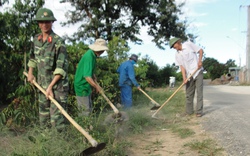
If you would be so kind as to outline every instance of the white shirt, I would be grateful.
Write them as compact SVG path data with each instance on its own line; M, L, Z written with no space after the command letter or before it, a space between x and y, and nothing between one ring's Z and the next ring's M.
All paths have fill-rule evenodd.
M175 56L176 64L180 66L180 65L184 67L186 71L186 76L189 77L198 67L198 58L197 54L201 48L193 43L189 41L182 43L182 50L176 52ZM194 79L203 68L201 68L193 75Z

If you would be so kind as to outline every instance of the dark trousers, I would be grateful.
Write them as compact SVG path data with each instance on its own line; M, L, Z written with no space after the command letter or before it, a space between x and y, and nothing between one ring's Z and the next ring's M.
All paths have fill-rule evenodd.
M193 77L188 82L186 85L186 113L189 114L193 114L194 112L194 102L195 89L197 94L197 99L196 114L200 114L203 113L203 71L199 71L201 72L196 76L195 80Z

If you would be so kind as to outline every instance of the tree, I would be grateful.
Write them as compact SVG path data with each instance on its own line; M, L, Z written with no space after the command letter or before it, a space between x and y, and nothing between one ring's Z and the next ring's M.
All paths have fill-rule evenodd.
M146 74L147 79L150 81L150 86L153 87L160 86L158 85L162 83L161 82L160 79L161 81L159 70L159 68L153 60L149 60L151 61L147 62L148 67L149 65L148 70Z
M13 99L15 95L13 94L18 86L24 82L20 79L23 77L22 70L18 70L16 69L25 66L26 52L30 51L31 45L31 36L32 36L39 31L37 24L33 21L36 11L45 3L41 0L30 0L23 2L19 0L16 0L12 8L10 8L4 12L0 14L0 26L1 24L0 33L1 37L0 40L0 44L1 48L0 53L2 57L0 59L0 63L1 67L0 72L0 79L1 83L6 85L1 85L0 90L1 93L0 98L1 99L0 104L7 104Z
M0 6L4 5L6 2L10 2L7 0L0 0Z
M235 64L235 60L229 59L225 64L219 63L216 59L212 58L205 58L203 62L203 65L204 69L208 72L209 77L213 80L217 78L218 78L222 77L220 76L227 73L229 68L229 67L233 67L237 66Z
M147 65L148 65L148 69L146 73L146 77L148 81L149 79L149 86L152 87L160 87L169 83L169 77L171 76L175 76L176 74L177 69L174 63L171 65L168 64L164 67L160 69L153 60L152 61L148 55L146 55L142 60L146 61Z
M176 68L175 64L169 65L171 64L167 64L166 66L159 70L161 77L161 85L164 84L169 84L169 77L172 76L176 77L177 68Z
M12 8L10 8L0 16L1 24L5 27L1 27L1 31L0 32L1 38L0 42L4 42L5 45L8 49L5 50L11 50L17 52L29 50L31 37L35 35L39 30L36 20L35 22L33 19L35 16L38 9L42 6L43 6L44 2L43 0L30 0L23 2L19 0L15 0L17 1L14 3Z
M204 59L203 62L203 67L205 71L210 72L210 70L213 70L211 69L214 64L219 64L219 63L216 59L208 57Z
M226 73L224 72L228 70L225 65L220 63L215 63L217 64L213 64L212 67L211 65L209 71L211 79L212 80L217 79L215 78L220 78L221 76L222 75Z
M225 63L225 65L227 68L232 67L237 67L236 63L235 65L235 60L230 59L226 61L228 62Z
M28 125L32 122L36 122L38 106L36 102L36 93L32 87L24 84L23 77L23 66L25 69L27 54L26 56L26 52L29 52L31 47L31 37L39 31L37 23L33 21L36 11L44 4L44 0L25 0L27 1L16 0L12 8L9 8L0 14L0 36L1 34L0 43L0 48L1 46L0 55L3 57L0 57L0 80L3 85L0 86L0 105L8 105L8 107L1 112L1 117L0 122L5 123L8 119L18 124ZM1 2L7 2L6 0Z
M182 14L180 8L185 4L176 5L175 1L161 0L145 0L141 1L137 0L86 0L82 1L68 0L61 0L60 3L70 2L74 9L65 13L68 21L62 24L65 25L80 23L81 24L78 30L78 32L74 33L73 38L76 40L85 40L102 37L109 41L112 40L113 36L121 36L125 40L130 40L133 42L141 44L142 40L136 36L140 34L140 28L144 26L148 28L147 34L154 37L153 41L159 48L163 48L163 43L171 37L169 36L177 36L182 38L186 38L185 32L186 28L186 22L179 19L179 15Z

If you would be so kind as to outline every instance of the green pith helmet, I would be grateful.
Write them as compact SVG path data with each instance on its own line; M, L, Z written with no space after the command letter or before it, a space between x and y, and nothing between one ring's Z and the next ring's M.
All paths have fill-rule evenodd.
M172 48L176 42L180 40L180 38L173 37L175 38L170 39L169 44L170 48Z
M41 8L37 11L36 18L33 20L38 21L56 21L56 19L53 14L53 12L49 9L45 8Z

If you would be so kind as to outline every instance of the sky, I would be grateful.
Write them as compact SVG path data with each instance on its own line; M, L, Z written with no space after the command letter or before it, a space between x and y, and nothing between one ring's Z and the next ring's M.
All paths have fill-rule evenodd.
M250 0L185 0L186 3L182 10L184 14L182 18L187 18L189 23L188 32L197 35L196 44L203 48L206 57L210 57L215 59L222 63L226 63L227 60L231 59L235 60L236 64L241 67L246 64L246 49L247 27L247 19L248 5L250 5ZM167 44L164 51L157 48L153 42L151 42L152 38L146 34L147 28L143 26L140 37L143 41L143 45L136 45L132 43L128 43L131 49L129 53L140 54L140 58L148 55L159 67L163 67L168 64L172 65L175 61L175 50L169 48ZM52 10L57 20L53 25L53 29L58 35L62 36L66 34L70 35L77 30L78 26L74 25L63 27L59 23L66 20L64 16L67 9L70 8L70 4L60 4L58 0L45 0L45 7L46 7ZM183 2L183 0L177 0L177 2ZM4 8L0 8L1 12ZM5 5L5 8L9 7Z

